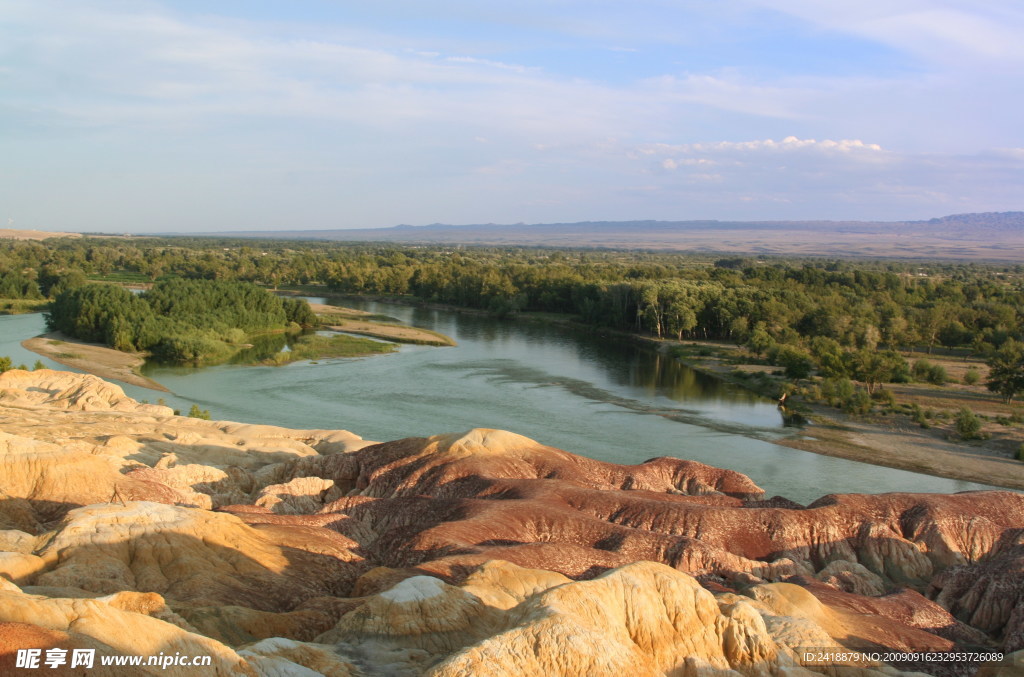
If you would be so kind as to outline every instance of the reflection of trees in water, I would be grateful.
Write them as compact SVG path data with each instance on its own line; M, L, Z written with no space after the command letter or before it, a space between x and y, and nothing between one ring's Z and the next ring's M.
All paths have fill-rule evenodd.
M384 313L405 317L410 324L441 332L464 340L468 339L496 345L516 341L544 343L571 351L579 358L603 372L610 381L618 385L643 389L651 396L663 396L676 401L695 400L721 401L728 403L756 403L767 401L755 393L690 368L670 355L639 345L631 338L608 334L602 335L600 330L584 329L511 319L501 319L469 313L460 313L420 307L404 307L349 299L340 303L377 313Z
M730 402L756 403L765 399L755 393L725 382L715 377L696 370L684 364L675 358L657 351L638 348L631 359L627 379L622 383L635 387L641 387L653 394L659 394L674 400L714 400Z
M242 349L229 360L229 364L249 364L271 358L283 350L286 346L290 346L290 341L299 336L299 334L274 333L249 337L248 341L253 347Z

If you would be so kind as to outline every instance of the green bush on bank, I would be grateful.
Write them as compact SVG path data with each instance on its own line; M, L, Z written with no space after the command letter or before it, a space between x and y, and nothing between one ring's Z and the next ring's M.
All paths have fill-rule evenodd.
M397 350L396 344L382 342L369 339L363 339L341 334L330 336L322 336L312 334L300 337L293 345L290 353L281 353L288 361L307 360L341 357L349 357L373 353L388 353Z
M958 435L964 440L985 439L987 436L981 433L982 421L983 420L966 407L961 407L958 412L954 421L954 427Z
M928 359L919 359L914 362L912 369L913 376L916 380L930 383L934 385L943 385L947 383L949 379L945 368L940 365L931 363Z

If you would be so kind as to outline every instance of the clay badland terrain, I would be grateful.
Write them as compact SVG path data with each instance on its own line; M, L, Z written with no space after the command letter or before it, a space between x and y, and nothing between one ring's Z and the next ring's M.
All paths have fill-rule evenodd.
M1024 670L1024 495L1013 493L827 495L808 506L770 497L744 475L685 460L659 458L631 467L582 458L511 433L492 430L374 443L342 430L303 430L179 417L166 407L138 403L99 377L46 370L0 374L0 674L12 674L16 648L94 648L99 653L211 655L210 675L649 676L795 677L816 674L868 677L923 671L937 675L969 675L978 668L968 662L858 665L840 669L807 660L805 650L851 647L927 651L977 649L1007 652L1004 663L980 666L978 676L1008 676ZM136 668L132 674L195 675L194 668ZM89 675L126 674L97 666Z

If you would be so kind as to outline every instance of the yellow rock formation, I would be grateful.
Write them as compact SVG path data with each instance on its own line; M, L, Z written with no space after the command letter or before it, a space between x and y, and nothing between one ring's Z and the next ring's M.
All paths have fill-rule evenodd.
M553 677L802 677L813 674L874 677L902 674L886 665L802 665L801 647L841 648L862 637L883 638L893 647L954 646L951 641L890 619L839 607L818 589L880 603L895 581L919 586L941 568L988 560L1013 525L998 509L1018 510L1015 496L949 496L952 505L897 497L881 508L870 498L840 497L813 508L763 507L757 486L741 474L668 458L633 466L605 464L554 449L513 433L487 429L376 445L345 431L303 430L179 417L166 407L140 404L94 376L44 370L0 373L0 674L7 674L16 648L91 648L101 656L188 653L212 658L202 675L283 675L476 677L522 675ZM978 675L1005 677L1020 669L1020 654ZM489 553L506 552L570 574L515 565ZM132 675L195 675L195 668L138 668ZM955 630L956 621L935 603L926 611ZM747 528L751 514L764 515L763 533ZM127 674L98 667L91 675ZM747 538L740 550L728 539ZM988 516L967 514L980 505Z

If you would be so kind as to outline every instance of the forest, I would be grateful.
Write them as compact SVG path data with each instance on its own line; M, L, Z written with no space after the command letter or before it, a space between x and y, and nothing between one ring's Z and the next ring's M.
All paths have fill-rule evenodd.
M316 318L304 300L281 298L249 282L170 278L159 281L144 293L137 295L118 285L98 283L83 283L60 290L55 296L46 315L47 328L82 340L100 343L121 351L149 351L159 362L200 365L224 361L242 347L250 335L264 332L288 330L294 332L316 325Z
M742 345L800 380L813 371L826 378L855 378L872 394L879 384L912 378L911 368L899 351L946 349L985 358L992 365L991 389L1009 402L1024 386L1017 374L1023 370L1024 267L975 263L730 257L634 251L382 245L205 238L86 238L35 242L7 242L0 245L0 288L6 298L52 298L51 326L125 349L147 349L168 360L192 360L214 347L209 341L229 342L243 332L307 322L298 309L257 298L255 288L302 287L345 294L403 297L511 316L523 312L567 314L591 326L678 340L718 340ZM93 315L73 327L67 319L100 297L113 301L124 312ZM156 283L138 298L114 286L67 294L89 281ZM195 291L200 280L218 282L210 299ZM252 304L252 314L236 315L239 304Z

